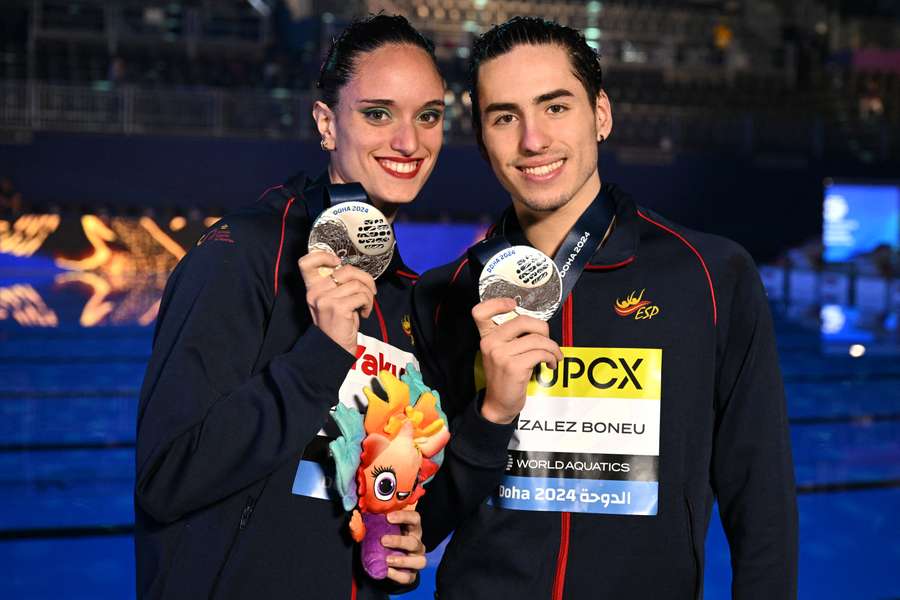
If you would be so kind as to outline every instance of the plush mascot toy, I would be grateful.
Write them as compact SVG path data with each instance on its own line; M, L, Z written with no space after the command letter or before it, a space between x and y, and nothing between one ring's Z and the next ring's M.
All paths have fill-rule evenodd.
M385 549L380 542L382 536L401 533L400 527L387 521L386 514L400 509L414 509L416 502L425 492L423 485L435 475L443 459L443 449L450 439L445 416L440 407L438 393L424 386L419 372L409 363L399 380L389 372L381 371L378 379L387 397L383 399L369 388L363 390L368 402L368 409L364 417L357 410L338 404L333 417L342 435L329 444L336 466L336 482L345 510L351 511L350 528L353 539L362 543L362 563L367 573L377 580L387 576L386 556L402 552Z

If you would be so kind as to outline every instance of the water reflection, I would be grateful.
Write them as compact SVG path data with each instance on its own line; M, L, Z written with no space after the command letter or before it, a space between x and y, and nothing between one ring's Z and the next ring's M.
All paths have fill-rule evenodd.
M134 325L150 326L155 320L167 278L177 263L219 218L215 216L175 217L163 219L86 214L78 216L24 215L13 221L0 220L0 321L14 322L23 327L59 327L77 324L83 327ZM407 265L419 271L456 259L468 247L483 237L485 225L453 223L398 223L394 228ZM213 229L205 235L222 232Z
M65 219L57 215L24 215L12 222L0 220L0 255L4 255L0 267L12 272L5 280L13 279L16 273L42 273L53 276L49 283L44 280L39 283L7 281L0 289L0 320L11 319L24 327L56 327L61 323L52 298L72 292L84 300L76 321L83 327L134 324L149 326L156 318L162 293L169 273L186 252L186 248L202 231L204 223L171 223L163 227L152 218L108 217L89 214ZM48 270L46 262L35 259L51 259L53 268Z
M24 327L51 328L77 324L85 328L130 325L149 326L155 321L166 280L177 263L217 219L213 216L160 218L88 215L75 216L23 215L12 221L0 220L0 319ZM763 267L760 272L770 298L776 305L780 318L819 333L823 353L858 357L885 354L900 354L897 312L900 307L900 281L842 272ZM397 223L396 230L407 263L417 271L452 260L483 235L483 226L469 224Z
M56 327L59 322L56 312L47 306L40 294L30 284L16 284L8 287L0 287L0 321L11 319L24 327Z
M900 355L900 333L898 329L898 313L900 309L900 281L852 270L822 271L807 269L786 269L782 267L768 266L761 268L761 275L769 298L775 303L779 313L789 322L819 332L822 353L833 355L848 355L854 358L876 355Z
M856 359L866 355L891 355L900 354L900 336L898 336L897 317L896 312L874 311L840 305L825 305L820 309L821 323L820 329L823 351L827 354L848 354Z

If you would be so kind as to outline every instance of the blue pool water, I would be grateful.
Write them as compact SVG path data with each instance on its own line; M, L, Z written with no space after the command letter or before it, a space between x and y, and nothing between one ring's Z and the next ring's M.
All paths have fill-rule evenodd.
M134 596L132 488L136 401L150 347L153 325L111 324L108 319L91 328L79 325L88 295L82 287L58 284L53 264L24 261L0 265L0 293L14 285L26 285L38 295L18 313L0 301L0 566L0 598L128 599ZM900 393L900 359L889 353L852 358L847 354L824 354L817 325L776 306L776 324L788 398L801 520L800 598L830 598L877 599L900 598ZM706 598L727 598L730 583L728 550L716 513L707 542ZM430 598L434 573L431 567L424 575L420 589L404 598ZM122 294L109 297L118 308L136 300Z

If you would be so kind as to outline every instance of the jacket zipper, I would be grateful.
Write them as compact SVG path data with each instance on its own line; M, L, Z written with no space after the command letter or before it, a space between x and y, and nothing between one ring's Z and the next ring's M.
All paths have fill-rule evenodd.
M562 600L563 596L568 556L571 521L571 514L564 511L561 515L561 524L560 543L555 576L552 591L552 600ZM562 346L573 346L573 326L572 311L574 291L565 300L562 310Z
M239 523L239 530L245 530L253 511L255 507L255 499L251 496L249 496L245 505L242 511L241 516Z
M561 524L560 545L554 582L552 592L552 600L562 600L563 596L568 554L568 549L570 529L570 513L564 512L561 515Z
M249 494L241 513L238 530L234 532L231 542L227 550L224 560L220 566L210 591L209 598L216 597L219 585L224 571L230 559L233 552L239 536L246 528L255 506L256 498ZM265 487L265 483L259 491L260 497Z

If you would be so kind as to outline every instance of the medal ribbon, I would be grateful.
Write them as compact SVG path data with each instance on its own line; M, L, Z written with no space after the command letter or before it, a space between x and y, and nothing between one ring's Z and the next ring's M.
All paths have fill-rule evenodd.
M322 197L323 201L320 206L312 206L307 204L308 217L311 224L325 210L330 207L344 202L355 201L371 205L371 201L361 184L355 182L347 184L322 184L323 192ZM301 174L293 177L286 181L280 192L287 198L302 196L307 179Z
M361 184L355 182L346 184L329 184L324 186L326 208L338 204L351 201L361 202L367 204L371 204L369 197Z
M568 297L581 275L584 269L598 249L615 215L615 203L604 187L599 194L579 218L567 234L554 259L556 265L562 279L562 297L563 301ZM501 223L501 232L494 236L488 238L469 248L468 255L473 271L473 277L477 281L481 271L491 258L512 245L504 233L506 217Z
M599 248L610 226L615 215L615 203L604 187L593 202L581 215L567 235L555 256L554 261L560 272L563 284L562 291L563 302L568 297L589 262Z

